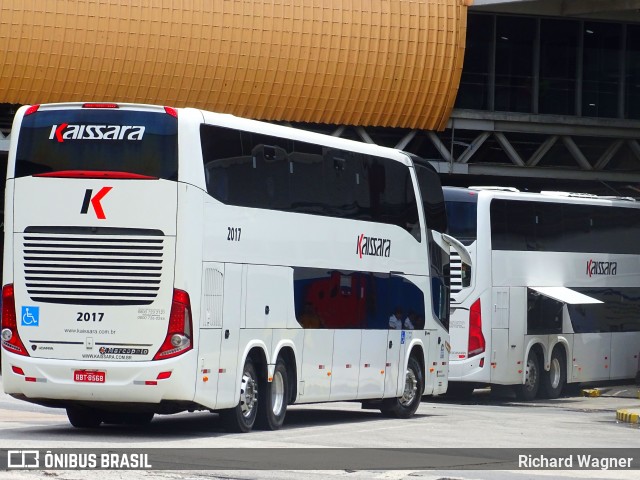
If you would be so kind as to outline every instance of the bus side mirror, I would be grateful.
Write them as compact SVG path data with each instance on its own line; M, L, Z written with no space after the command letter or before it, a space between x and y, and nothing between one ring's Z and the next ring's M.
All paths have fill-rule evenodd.
M468 264L466 265L472 266L472 260L468 250L460 241L449 235L442 233L442 238L445 242L457 252L460 257L462 262Z

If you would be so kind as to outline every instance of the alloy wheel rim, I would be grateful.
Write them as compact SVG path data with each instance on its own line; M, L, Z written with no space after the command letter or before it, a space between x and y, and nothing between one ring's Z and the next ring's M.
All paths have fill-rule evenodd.
M283 407L284 401L284 383L282 375L280 372L276 372L273 377L271 389L271 398L272 410L275 415L279 415Z
M537 375L538 373L535 364L531 359L527 363L527 373L526 377L525 384L528 390L533 390L534 387L537 381Z
M415 373L412 369L407 369L406 374L405 381L405 385L402 397L399 399L400 405L407 406L412 403L416 395L417 389L417 379Z
M557 358L553 358L551 362L550 369L550 382L553 389L559 387L561 374L560 373L561 369L559 360Z
M242 379L241 398L241 405L242 415L246 418L250 417L252 414L258 399L258 392L257 383L250 373L245 372Z

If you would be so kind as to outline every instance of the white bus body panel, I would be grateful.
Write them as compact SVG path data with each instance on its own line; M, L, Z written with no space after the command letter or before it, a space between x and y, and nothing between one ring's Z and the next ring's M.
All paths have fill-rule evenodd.
M209 262L203 264L202 287L202 296L199 323L198 353L199 359L197 377L195 401L200 404L212 408L216 408L217 394L221 388L220 384L228 377L222 375L220 370L221 352L223 348L227 354L226 358L236 359L237 355L238 343L237 335L230 341L235 343L231 346L227 340L223 346L223 319L239 322L240 304L239 288L234 292L233 283L234 272L238 277L237 282L239 287L241 279L241 272L235 272L220 263ZM234 379L234 370L232 369L230 378ZM230 285L225 290L225 283Z
M572 355L573 361L573 381L580 382L609 380L610 376L610 372L609 368L612 351L611 350L611 333L583 333L579 334L574 334L573 349Z
M640 369L640 332L574 333L566 304L592 302L589 297L566 287L583 288L595 288L640 286L640 272L637 255L625 254L596 254L568 252L512 251L492 250L489 211L490 201L494 198L515 198L509 194L479 191L477 206L477 239L468 247L473 261L471 285L452 295L452 312L450 330L452 350L449 380L482 384L518 385L524 382L526 360L532 345L537 344L542 351L541 367L548 369L554 346L559 345L567 352L567 382L584 382L628 378L633 378ZM564 302L562 333L550 335L527 335L527 287L543 292L552 291L551 297ZM469 325L469 308L480 297L482 306L482 329L486 343L486 353L466 359ZM618 263L617 275L606 276L585 274L585 263L592 257ZM611 200L592 201L599 205L612 205ZM517 194L523 200L531 200L534 196ZM481 368L480 361L485 354L489 355ZM488 290L492 292L490 303L487 294ZM509 296L506 308L505 294Z
M358 396L358 388L360 357L360 348L362 340L362 330L334 330L334 350L331 373L331 384L330 401L354 399Z
M611 345L610 380L634 378L640 370L640 332L627 332L624 337L617 335L612 335Z
M301 374L300 379L303 383L300 389L299 403L306 403L323 401L327 401L330 395L331 389L331 378L330 373L333 365L334 337L335 330L306 329L304 333L304 342Z
M246 321L245 328L250 329L281 328L293 327L289 321L293 316L293 270L289 267L258 265L249 265L246 286L247 297L245 317Z
M66 360L22 357L5 351L2 366L4 393L23 395L30 399L108 402L134 402L156 404L162 401L183 401L188 402L193 400L193 387L195 383L195 371L193 366L197 360L195 351L187 352L181 356L151 363L102 361L85 362L81 363L76 360ZM83 368L106 372L106 381L97 388L96 384L74 382L74 371ZM171 372L171 376L163 380L156 380L160 372ZM18 375L11 369L15 366L24 370L24 376ZM32 377L35 381L26 381Z
M14 283L17 315L26 309L37 308L38 322L18 321L18 331L30 357L18 356L5 351L4 374L4 388L7 393L24 395L30 398L44 398L90 400L123 401L120 389L131 384L132 393L125 400L155 402L165 399L193 400L193 371L189 367L191 352L182 357L149 363L165 339L173 289L176 219L176 183L160 180L136 180L54 179L31 177L7 181L9 194L15 190L14 203L26 207L26 212L17 212L17 222L9 226L14 232L14 268L11 276L5 270L5 283ZM63 227L105 227L159 230L163 232L162 265L158 294L151 304L142 306L78 305L33 301L26 289L30 262L33 238L43 238L35 243L51 242L50 235L23 233L28 227L49 229L53 225ZM101 221L91 209L84 215L80 213L82 202L87 190L98 191L107 185L113 188L100 201L106 218ZM95 385L73 382L73 372L80 369L106 371L105 381L98 390ZM30 206L33 189L46 191L55 201L43 203L36 208ZM173 371L171 378L159 381L157 388L133 386L135 382L153 381L159 372ZM135 353L102 353L101 348L133 348ZM11 366L23 368L26 377L18 376L10 370ZM109 246L110 235L100 236L96 243ZM64 287L65 281L51 290L65 297ZM57 262L39 257L38 261L45 266ZM100 256L100 252L91 251L85 258L91 259ZM69 247L69 257L74 257L80 249ZM24 377L38 378L38 382L25 382ZM142 183L146 195L137 195Z
M433 385L433 390L426 390L426 392L435 395L445 394L448 386L450 367L450 355L447 337L441 336L442 332L432 330L428 332L429 345L424 344L425 354L425 358L432 358L432 367L428 368L427 370L432 378L428 379L426 385ZM433 372L430 371L433 367Z
M46 190L56 200L15 215L19 222L14 225L14 277L16 309L19 316L26 309L38 310L38 322L19 319L18 328L21 338L32 358L50 358L84 360L125 360L142 361L152 359L164 340L173 290L173 273L175 249L176 183L159 180L110 180L26 178L15 180L15 205L29 205L32 189ZM54 297L74 299L85 296L85 290L75 293L67 288L85 269L66 262L64 256L88 261L98 265L109 265L114 272L122 273L127 271L126 265L109 261L117 253L110 247L117 238L128 257L137 260L135 254L145 248L128 239L147 239L144 235L109 233L101 234L99 228L142 229L163 231L164 235L147 237L162 244L160 261L156 265L161 265L160 282L156 297L147 305L79 305L34 301L31 297ZM101 221L79 213L86 190L98 191L107 184L113 188L101 201L107 219ZM95 228L98 234L94 240L85 234L56 234L52 225ZM114 355L100 353L101 347L110 348L118 346L136 348L147 353ZM60 253L52 258L38 251L45 247ZM55 233L23 233L27 228L50 230ZM50 270L61 268L60 280L51 279ZM49 287L27 287L31 282L45 282ZM94 242L101 250L86 249L86 242ZM147 195L136 195L142 181ZM142 291L131 285L130 292ZM131 206L131 198L136 198L135 206ZM26 288L31 288L33 293L29 294ZM56 247L47 246L58 242ZM76 237L79 241L69 243Z
M382 398L384 391L384 385L385 375L380 372L385 372L387 343L388 332L385 330L363 330L360 352L359 374L358 383L359 384L357 399L378 398Z
M400 380L399 373L404 357L405 346L404 343L406 335L406 331L393 330L389 330L387 339L388 341L388 348L386 354L386 364L384 397L388 398L397 397L398 385ZM404 375L401 380L404 382Z

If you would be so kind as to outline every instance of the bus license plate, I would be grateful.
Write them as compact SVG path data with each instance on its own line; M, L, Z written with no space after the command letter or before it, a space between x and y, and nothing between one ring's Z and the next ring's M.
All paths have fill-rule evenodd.
M84 383L104 383L106 378L105 372L98 371L94 371L76 370L74 373L74 381Z

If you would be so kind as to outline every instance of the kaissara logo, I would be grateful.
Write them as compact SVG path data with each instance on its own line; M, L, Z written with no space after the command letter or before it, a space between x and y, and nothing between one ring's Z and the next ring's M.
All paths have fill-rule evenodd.
M113 187L102 187L94 196L92 188L86 190L80 213L83 214L87 214L89 209L89 205L91 205L98 219L106 219L104 211L100 202L109 192Z
M390 257L391 240L382 238L372 237L368 237L362 234L357 237L357 248L356 252L361 259L363 255L370 256Z
M587 261L586 273L590 278L594 275L606 275L608 276L617 275L617 262L613 261L595 261L591 259Z
M113 125L78 125L64 123L52 126L49 138L51 140L56 139L60 144L67 140L125 140L138 141L142 140L145 130L145 126Z

